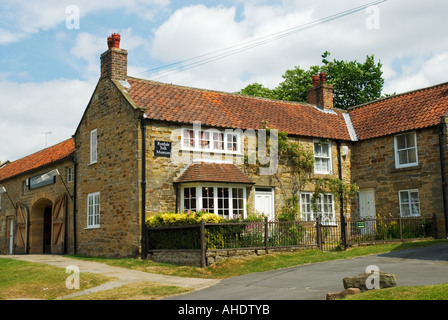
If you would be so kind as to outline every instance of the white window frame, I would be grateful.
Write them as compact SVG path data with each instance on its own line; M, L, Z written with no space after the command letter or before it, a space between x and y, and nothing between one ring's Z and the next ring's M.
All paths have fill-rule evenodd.
M417 140L417 136L416 132L406 132L408 133L399 134L394 136L394 142L395 162L395 166L398 170L398 168L403 168L417 166L418 164L418 151ZM414 147L401 149L398 149L398 144L397 140L399 136L404 136L406 135L413 135L414 141ZM399 154L400 151L404 151L413 150L411 149L415 149L415 162L411 162L403 164L400 163L400 159Z
M420 203L419 194L419 190L417 189L409 189L407 190L400 190L398 191L399 201L400 217L417 217L421 216ZM409 216L405 216L402 207L404 205L408 205L409 207ZM408 203L403 203L402 194L403 193L407 192L409 201ZM413 214L412 211L413 204L417 204L418 208L418 214ZM418 202L413 202L412 199L411 193L417 194Z
M203 209L203 201L204 197L202 188L213 188L213 211L209 212L222 217L225 219L229 219L233 218L234 212L233 199L233 189L242 189L243 193L242 201L243 200L242 205L235 209L242 213L241 218L246 218L247 214L246 206L247 204L247 200L246 185L234 184L206 183L203 182L199 183L194 183L182 184L180 197L181 203L181 212L184 212L190 209L185 207L184 199L185 195L184 190L188 188L196 187L196 211L199 211ZM219 207L218 194L218 188L228 188L228 205L229 215L222 215L218 214ZM238 197L234 199L242 200Z
M313 153L315 162L314 167L314 173L319 174L331 174L332 170L332 143L329 141L319 141L315 140L314 142L313 140ZM317 155L316 150L316 144L321 144L321 145L325 144L328 145L328 153L329 151L328 157L323 156L321 155ZM317 169L316 166L316 160L317 158L321 159L325 159L328 160L328 171L322 171Z
M97 135L97 129L94 129L90 131L90 163L88 164L92 164L97 163L98 156L97 149L98 144Z
M67 181L68 183L73 182L74 176L73 176L74 174L73 167L68 167L66 168L67 170Z
M2 194L0 194L0 211L2 208Z
M316 221L318 214L321 214L322 222L323 225L335 225L335 208L334 195L331 193L325 193L321 194L319 199L320 203L320 207L324 209L326 197L331 197L331 211L327 212L328 213L322 212L314 212L311 205L311 201L313 194L312 192L300 192L300 205L301 219L304 221ZM302 201L306 197L310 199L306 201ZM310 211L304 210L309 206ZM328 215L329 214L332 216L328 217ZM309 215L310 219L306 216Z
M87 228L99 228L100 226L100 192L95 192L93 193L89 193L87 196ZM92 198L92 202L91 204L91 200Z
M181 128L181 150L212 153L241 154L241 134L237 131L230 129L223 130L213 129L204 129L198 130L198 129L183 127L185 128ZM193 138L187 137L185 132L194 132ZM222 135L222 141L219 139L215 140L216 135L214 134ZM218 144L222 144L222 148L219 147L215 148L215 142L218 142ZM204 135L206 132L208 135L208 140L204 139ZM237 137L235 142L233 139L230 142L230 137ZM236 144L236 150L233 149ZM231 146L231 151L229 146Z

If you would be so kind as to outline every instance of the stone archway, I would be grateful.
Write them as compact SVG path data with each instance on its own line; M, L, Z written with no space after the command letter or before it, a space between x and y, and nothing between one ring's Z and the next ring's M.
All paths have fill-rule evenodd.
M52 216L53 202L48 199L43 198L36 201L33 206L31 210L29 225L29 249L28 253L33 254L51 253L51 230Z

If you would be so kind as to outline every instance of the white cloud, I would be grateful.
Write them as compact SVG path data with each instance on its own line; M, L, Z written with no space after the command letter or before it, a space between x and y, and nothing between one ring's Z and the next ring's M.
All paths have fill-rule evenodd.
M72 80L56 80L42 83L22 83L0 82L0 95L2 99L0 126L0 161L15 160L45 147L45 137L42 133L48 131L53 133L47 137L49 145L55 144L71 137L77 126L94 89L95 83Z
M0 44L4 45L24 39L28 35L36 33L42 30L49 30L55 28L58 24L65 23L66 19L71 18L71 13L65 10L70 6L75 6L79 8L80 18L91 13L97 13L102 11L107 14L114 10L120 9L125 14L135 14L142 18L152 19L159 10L164 10L169 4L170 0L132 0L128 1L116 0L55 0L34 1L24 0L4 0L0 5L2 24L9 28L4 29L0 38Z
M237 91L249 83L258 82L268 87L274 87L282 80L281 76L286 70L299 66L305 69L312 65L321 64L321 54L327 50L332 53L331 58L342 60L356 60L363 62L367 55L374 55L376 61L382 61L386 83L384 93L392 93L386 90L407 88L437 81L445 81L443 74L436 76L435 71L430 74L422 73L421 68L429 69L431 65L440 71L440 60L428 61L432 56L434 50L441 52L448 51L448 36L444 31L446 27L446 18L442 17L448 8L446 3L434 0L429 0L425 5L397 0L383 3L377 7L378 29L368 29L366 23L374 11L362 10L327 23L322 24L267 44L179 73L175 73L159 80L163 81L228 91ZM350 0L334 2L319 0L310 0L302 1L286 0L275 4L265 1L236 2L234 7L197 5L177 9L169 19L154 31L154 39L151 53L153 57L169 63L230 47L240 43L246 43L255 39L337 14L362 5ZM395 79L406 74L405 85L397 88ZM408 60L408 55L414 59Z

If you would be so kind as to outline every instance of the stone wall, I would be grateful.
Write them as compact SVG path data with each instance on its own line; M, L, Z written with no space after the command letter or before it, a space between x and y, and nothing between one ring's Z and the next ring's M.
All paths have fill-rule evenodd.
M352 162L352 174L353 182L358 185L360 189L374 189L375 195L376 213L382 215L400 216L399 201L399 190L419 189L420 210L422 215L431 217L434 213L439 217L438 224L439 235L444 234L444 223L441 170L438 135L438 128L430 128L423 130L417 130L418 165L414 167L403 168L397 169L395 165L394 136L387 136L358 142L354 144ZM359 213L359 205L356 199L353 204L353 211Z
M218 262L225 260L233 259L237 260L256 257L265 255L268 253L292 252L305 250L311 247L286 247L284 248L269 249L267 253L265 249L233 249L211 250L206 250L206 261L205 259L206 266L210 266ZM155 250L157 251L152 251L148 254L147 259L157 262L169 263L192 266L201 266L201 250Z
M140 185L141 177L140 132L139 111L134 109L117 89L116 84L106 78L101 78L75 134L78 188L77 193L77 253L95 256L123 257L138 256L141 242L140 237L141 224L140 217ZM100 228L87 228L87 195L95 192L100 192ZM90 133L92 129L97 129L97 149L98 159L96 163L90 164Z

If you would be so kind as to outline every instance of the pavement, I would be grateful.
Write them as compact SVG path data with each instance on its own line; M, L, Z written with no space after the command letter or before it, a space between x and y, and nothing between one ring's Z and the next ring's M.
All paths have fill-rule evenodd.
M110 289L134 282L145 281L168 285L173 285L193 289L193 292L169 297L164 300L325 300L327 292L336 292L344 290L342 279L348 276L354 276L366 271L367 267L373 265L378 267L379 271L392 273L397 275L397 286L412 286L438 284L448 282L448 244L436 245L356 258L317 263L300 266L250 274L221 280L168 276L143 272L111 266L105 264L78 260L58 255L5 255L0 257L48 264L65 268L72 265L77 266L81 272L99 273L114 278L112 281L97 287L59 298L64 299L78 295Z

